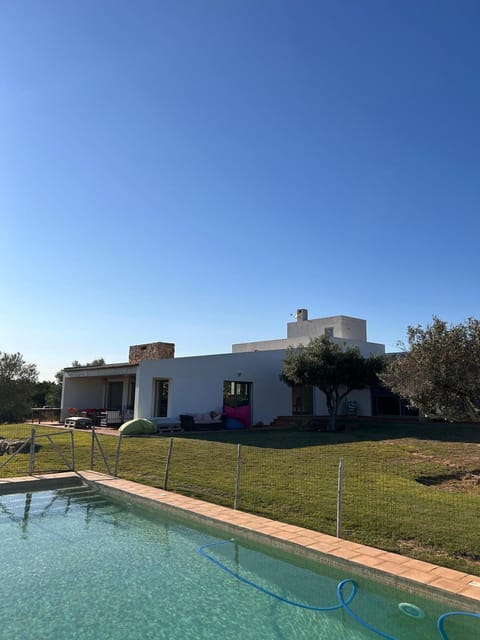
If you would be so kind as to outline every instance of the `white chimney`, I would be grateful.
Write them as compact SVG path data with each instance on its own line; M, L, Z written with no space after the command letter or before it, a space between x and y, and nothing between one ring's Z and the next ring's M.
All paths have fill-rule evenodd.
M308 310L306 309L298 309L296 313L296 320L299 321L307 321L308 319Z

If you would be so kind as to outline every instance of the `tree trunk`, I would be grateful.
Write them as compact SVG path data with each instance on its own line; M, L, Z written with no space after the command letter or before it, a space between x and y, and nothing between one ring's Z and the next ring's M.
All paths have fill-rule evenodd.
M338 404L338 400L333 398L331 405L329 408L329 418L327 427L327 431L332 431L333 432L337 430L337 422Z

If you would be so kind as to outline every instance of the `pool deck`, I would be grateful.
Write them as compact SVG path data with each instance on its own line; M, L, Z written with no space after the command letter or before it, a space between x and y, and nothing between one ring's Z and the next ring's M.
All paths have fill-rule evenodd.
M127 496L145 504L155 502L166 510L208 524L214 524L231 533L238 532L245 537L273 545L288 551L340 566L349 566L361 573L382 578L391 584L440 597L461 600L467 605L480 607L480 577L352 542L329 535L181 495L92 471L75 472L5 479L0 480L0 494L15 491L32 490L35 482L38 489L52 488L52 483L73 483L82 480L113 496Z

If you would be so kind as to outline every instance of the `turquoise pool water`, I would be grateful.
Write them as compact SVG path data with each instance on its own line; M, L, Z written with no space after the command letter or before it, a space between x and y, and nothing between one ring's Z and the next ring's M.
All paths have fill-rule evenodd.
M253 545L229 540L213 530L190 527L180 520L112 501L86 488L82 487L0 497L0 568L0 639L111 640L158 639L181 640L215 639L236 640L361 640L390 636L400 640L440 640L436 619L450 607L324 566L313 566L304 561ZM370 631L343 610L320 612L292 605L288 601L314 608L338 605L337 584L352 576L359 588L350 606L356 616L381 632ZM449 640L479 640L480 620L458 616L444 621ZM403 601L420 608L425 617L417 620L403 613L398 606ZM198 551L205 545L206 556Z

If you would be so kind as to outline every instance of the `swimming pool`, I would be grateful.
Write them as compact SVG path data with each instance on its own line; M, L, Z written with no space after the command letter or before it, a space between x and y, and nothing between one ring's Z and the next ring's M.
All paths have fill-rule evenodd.
M445 605L356 576L357 592L349 606L357 620L343 606L329 612L312 609L338 606L337 584L352 577L330 566L322 566L241 540L231 540L214 529L197 527L174 517L110 499L85 486L0 496L1 565L3 578L0 582L0 638L110 640L154 639L303 640L364 640L381 637L403 640L438 640L437 619L449 609ZM457 615L445 620L444 627L449 640L478 639L480 620ZM399 607L402 602L413 606L409 613L420 611L423 617L413 617ZM351 582L345 584L342 597L349 601ZM378 631L367 629L364 622Z

